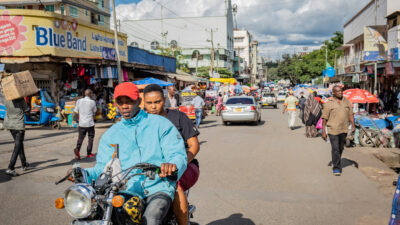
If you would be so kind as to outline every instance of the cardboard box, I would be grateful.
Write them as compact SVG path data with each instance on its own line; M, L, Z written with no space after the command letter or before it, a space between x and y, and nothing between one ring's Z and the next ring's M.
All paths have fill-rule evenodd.
M2 79L2 90L7 100L12 100L32 95L38 92L39 90L34 82L34 81L30 72L31 71L22 71L24 72L15 73Z

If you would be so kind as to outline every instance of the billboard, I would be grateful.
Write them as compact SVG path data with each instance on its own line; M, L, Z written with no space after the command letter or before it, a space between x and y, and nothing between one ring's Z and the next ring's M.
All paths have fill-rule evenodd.
M0 56L39 56L48 55L64 57L89 58L115 60L115 49L114 32L102 26L81 22L73 18L59 15L54 13L35 10L24 10L13 9L9 10L0 10ZM118 42L120 55L122 61L127 61L127 36L123 34L119 34Z
M364 61L379 61L386 60L387 58L387 54L388 46L386 34L386 27L384 26L366 26L368 27L364 27Z

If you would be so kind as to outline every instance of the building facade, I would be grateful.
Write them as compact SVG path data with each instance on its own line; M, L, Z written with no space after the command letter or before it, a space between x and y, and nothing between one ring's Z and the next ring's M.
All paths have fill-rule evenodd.
M110 27L110 0L39 0L41 1L33 0L1 0L0 5L8 9L22 9L41 10L55 13L59 14L63 16L68 16L79 20L88 23L101 26Z
M203 67L210 67L212 63L212 49L214 49L214 67L225 67L233 72L234 52L234 45L233 22L231 0L225 0L225 12L222 16L200 17L187 17L141 20L125 20L121 21L121 31L127 33L129 46L137 47L157 53L163 48L175 48L181 50L182 56L179 60L183 63L187 64L192 74L196 74L196 68Z
M237 56L243 59L243 63L240 63L240 70L239 74L250 74L251 68L251 48L250 43L252 42L252 38L250 34L247 30L234 30L234 47Z

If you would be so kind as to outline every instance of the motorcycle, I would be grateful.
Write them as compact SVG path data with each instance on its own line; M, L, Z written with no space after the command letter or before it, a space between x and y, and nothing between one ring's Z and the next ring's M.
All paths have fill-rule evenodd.
M96 181L91 184L86 183L86 172L82 170L78 164L74 164L73 169L67 176L56 182L56 185L65 181L71 176L75 179L75 184L67 189L64 194L64 198L58 198L55 202L56 208L61 209L65 208L68 214L75 218L70 225L129 225L140 224L141 214L135 216L135 221L132 221L132 217L125 212L123 207L125 202L135 196L133 193L125 191L125 186L130 179L136 176L144 176L145 178L141 186L145 194L149 192L145 188L145 184L146 180L154 180L156 176L160 173L160 167L146 163L140 163L128 168L125 172L116 170L112 163L118 159L118 150L116 155L106 167L105 171L100 175ZM178 225L171 206L162 224L165 225ZM189 205L189 222L191 217L192 219L196 208L192 205ZM175 172L172 176L166 178L177 181L177 173ZM130 174L134 169L141 172ZM190 224L197 224L191 221ZM188 196L189 192L184 192ZM138 202L138 206L142 205Z

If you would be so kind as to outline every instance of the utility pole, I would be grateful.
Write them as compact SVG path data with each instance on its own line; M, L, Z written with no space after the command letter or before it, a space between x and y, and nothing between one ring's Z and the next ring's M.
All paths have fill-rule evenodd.
M212 28L211 31L211 40L209 40L207 41L211 42L211 61L210 70L210 74L213 75L214 69L214 63L215 57L214 53L215 55L214 50L214 43L213 34L214 30Z
M117 59L118 77L118 83L122 83L124 82L122 73L121 62L120 64L119 46L118 38L117 25L116 13L115 4L115 0L112 0L113 8L113 14L114 32L114 40L116 52Z
M198 63L199 57L199 53L197 50L196 55L196 76L198 76Z

